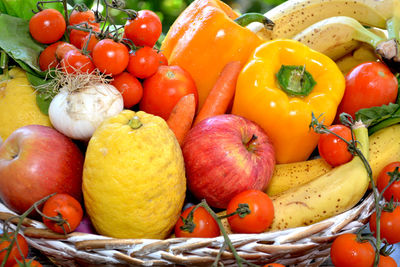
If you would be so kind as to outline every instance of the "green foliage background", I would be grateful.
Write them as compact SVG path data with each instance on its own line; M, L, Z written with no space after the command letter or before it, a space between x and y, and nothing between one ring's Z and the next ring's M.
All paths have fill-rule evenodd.
M194 0L149 0L145 1L139 0L125 0L120 2L127 8L135 10L148 9L155 11L159 16L163 24L163 32L166 33L179 14ZM264 13L273 7L285 1L286 0L223 0L239 13L256 12ZM114 10L112 14L116 23L121 25L125 24L126 15L121 12ZM85 3L88 7L92 7L98 0L69 0L69 4L80 3Z

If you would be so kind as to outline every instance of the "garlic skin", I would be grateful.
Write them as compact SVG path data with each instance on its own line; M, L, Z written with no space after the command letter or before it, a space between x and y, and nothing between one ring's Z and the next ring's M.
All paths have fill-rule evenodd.
M120 93L115 87L109 84L101 83L97 83L77 90L72 91L65 87L61 88L59 93L52 100L49 107L49 118L54 128L70 138L84 141L88 141L97 127L107 118L115 115L121 112L124 108L122 95Z

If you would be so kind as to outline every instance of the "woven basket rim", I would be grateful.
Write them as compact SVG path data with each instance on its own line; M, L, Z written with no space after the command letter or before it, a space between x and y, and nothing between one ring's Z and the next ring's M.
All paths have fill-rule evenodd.
M171 266L175 265L194 266L209 266L215 259L224 241L223 236L212 238L168 238L163 240L157 239L124 239L112 238L96 234L89 234L76 232L66 235L55 234L48 230L41 222L30 220L25 223L20 232L24 235L30 245L52 259L59 266L79 266L87 264L94 265L113 265L128 264L140 266ZM259 234L228 234L239 255L250 262L257 264L265 264L273 262L278 262L287 266L320 266L329 256L330 245L335 237L343 233L354 232L367 223L369 217L374 209L374 195L369 191L367 196L353 208L335 216L310 225L278 231L266 232ZM234 256L227 248L222 254L220 259L225 266L236 266ZM0 212L8 214L17 215L7 208L4 204L0 203ZM4 222L0 220L0 226L3 226Z

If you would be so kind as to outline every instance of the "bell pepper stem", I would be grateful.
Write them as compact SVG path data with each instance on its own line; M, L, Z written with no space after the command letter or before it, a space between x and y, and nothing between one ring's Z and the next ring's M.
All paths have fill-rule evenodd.
M258 22L263 24L266 29L271 30L272 30L275 24L274 23L274 22L269 19L262 14L258 13L247 13L245 14L244 14L234 20L236 23L243 27L245 27L251 23L254 22Z
M312 90L316 83L311 74L306 70L305 66L294 66L282 65L280 69L276 75L277 77L278 83L281 89L289 95L298 96L306 96L311 93Z

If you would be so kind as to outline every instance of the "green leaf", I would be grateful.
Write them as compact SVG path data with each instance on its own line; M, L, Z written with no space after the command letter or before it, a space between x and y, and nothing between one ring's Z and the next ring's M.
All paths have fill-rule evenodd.
M38 76L37 76L29 72L26 72L27 78L31 85L35 87L38 86L44 85L45 84L50 82L42 77Z
M52 100L48 95L41 93L37 93L36 96L36 102L40 110L43 114L48 115L48 111L50 104Z
M0 48L4 50L11 57L25 70L29 72L35 73L39 75L45 75L40 69L38 63L38 58L41 52L45 46L34 41L30 35L29 30L29 22L20 18L14 17L4 14L0 14Z
M362 120L362 122L368 126L372 126L384 120L394 116L400 116L400 114L396 114L400 107L400 105L391 103L390 104L381 106L362 109L356 112L356 119L358 120Z
M0 3L0 9L2 12L11 16L18 17L23 19L28 20L34 15L33 11L38 11L36 6L37 0L1 0ZM43 8L46 9L51 8L59 10L60 12L63 10L63 6L61 2L57 2L59 3L47 3L43 5Z
M392 125L400 122L400 104L389 103L388 105L385 105L363 109L361 109L355 113L356 120L360 120L368 126L368 131L370 135L379 130Z

